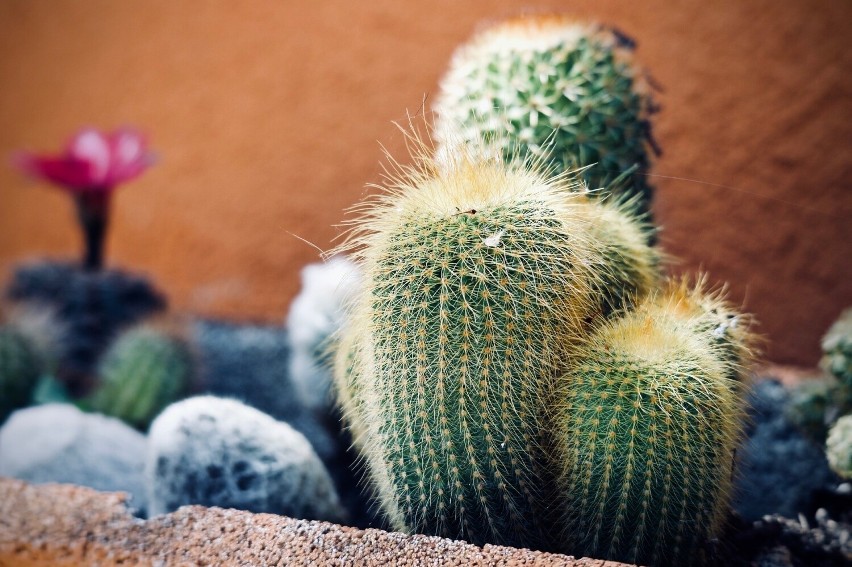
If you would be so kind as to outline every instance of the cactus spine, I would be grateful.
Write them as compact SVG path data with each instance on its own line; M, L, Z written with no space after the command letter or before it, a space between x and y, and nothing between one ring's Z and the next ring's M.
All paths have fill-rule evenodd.
M87 400L88 407L94 411L119 418L140 429L145 429L157 414L168 405L186 395L193 379L195 362L191 348L181 332L166 325L144 324L128 330L118 337L104 355L99 368L99 384Z
M625 298L620 293L608 298L596 293L601 281L612 281L625 274L643 274L635 281L621 281L619 288L640 288L654 279L656 256L641 240L622 246L603 245L594 235L600 231L601 205L574 191L563 177L548 181L519 165L505 166L500 159L480 160L463 153L451 163L438 165L425 159L371 206L353 234L349 248L358 249L366 283L349 319L357 344L353 354L338 354L338 362L355 361L351 369L338 367L337 383L345 388L343 400L383 508L397 529L491 543L541 547L555 545L544 512L552 503L546 498L548 460L542 445L553 382L560 371L566 346L575 341L586 321L600 310L620 308ZM644 255L620 256L618 250L644 250ZM632 218L622 214L619 222L632 223Z
M506 158L529 154L543 159L559 172L590 166L582 174L589 187L639 197L641 210L647 212L652 190L645 175L650 165L650 148L655 148L651 137L649 117L654 109L647 82L632 61L633 43L617 31L556 16L512 19L484 30L458 49L443 80L436 104L436 137L442 144L455 143L460 135L463 141L485 142L501 150ZM612 183L624 174L626 178Z
M729 309L716 294L705 295L700 287L688 292L685 282L679 282L630 311L601 325L586 341L580 342L573 353L571 369L560 380L560 464L563 468L559 486L566 491L565 530L568 552L642 564L675 565L698 563L707 558L706 543L719 533L727 508L735 447L741 432L741 374L750 351L751 337L743 327L720 343L707 322L719 316L726 320ZM716 305L718 313L703 310L706 305Z

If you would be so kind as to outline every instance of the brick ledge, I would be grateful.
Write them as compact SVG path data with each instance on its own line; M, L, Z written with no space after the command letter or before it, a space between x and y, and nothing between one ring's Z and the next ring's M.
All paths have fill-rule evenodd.
M145 521L132 516L127 507L127 494L105 493L73 485L48 484L35 486L18 480L0 478L0 566L19 567L89 565L93 566L132 565L168 566L179 565L416 565L523 565L573 567L626 567L620 563L487 545L482 548L462 542L435 537L413 536L374 529L363 530L322 522L297 520L280 516L197 506L184 507L173 513Z

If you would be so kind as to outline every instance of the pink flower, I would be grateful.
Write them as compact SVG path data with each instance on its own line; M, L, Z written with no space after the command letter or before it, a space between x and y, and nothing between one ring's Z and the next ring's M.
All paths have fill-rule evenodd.
M65 188L74 193L110 192L119 184L134 178L142 173L153 161L153 156L147 149L146 140L142 134L132 129L119 129L107 135L93 128L87 128L82 130L69 141L63 155L55 156L38 155L29 153L19 153L13 160L14 165L32 176L46 180Z

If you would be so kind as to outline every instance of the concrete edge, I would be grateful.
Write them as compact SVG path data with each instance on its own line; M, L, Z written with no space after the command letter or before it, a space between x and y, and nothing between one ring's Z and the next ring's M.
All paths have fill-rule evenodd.
M103 493L85 487L55 484L33 485L17 480L0 478L0 567L19 567L89 565L93 566L132 565L168 566L177 565L502 565L522 565L576 567L627 567L620 563L488 545L481 547L443 538L387 532L375 529L362 530L324 522L299 520L274 515L196 506L184 507L171 514L143 520L133 517L128 509L128 495L121 493Z

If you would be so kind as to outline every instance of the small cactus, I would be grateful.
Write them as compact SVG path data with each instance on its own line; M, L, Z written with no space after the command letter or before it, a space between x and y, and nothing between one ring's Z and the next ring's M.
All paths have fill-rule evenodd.
M16 409L27 406L30 402L32 394L43 370L43 365L36 348L28 338L12 325L0 325L0 424Z
M826 445L826 452L830 466L840 476L847 479L852 479L852 415L846 415L838 420L831 428L828 434Z
M831 378L827 377L808 380L798 385L792 390L790 399L786 412L788 419L810 438L820 443L825 440L830 426L837 418L852 409L852 398L850 390Z
M550 181L516 163L504 165L500 159L482 160L462 152L449 163L418 162L420 167L397 181L357 226L349 247L357 249L366 282L349 319L351 337L338 355L337 381L347 413L384 510L396 529L492 543L542 547L555 544L544 512L550 507L543 440L552 384L567 348L596 313L618 310L634 296L642 296L655 278L657 256L644 242L633 218L613 206L589 200L561 177ZM634 243L601 242L598 234L633 235ZM601 227L602 219L627 225L623 231ZM632 293L600 294L602 284Z
M441 86L434 108L437 115L435 130L438 141L445 145L463 141L485 142L501 150L506 158L530 155L542 160L558 173L588 166L581 175L591 189L607 188L602 194L636 195L642 212L647 212L652 191L646 175L650 165L650 149L657 151L651 136L649 116L654 110L648 82L633 62L633 42L614 29L557 16L528 16L507 21L485 29L456 51Z
M291 379L295 385L304 405L318 411L327 411L332 403L330 394L331 372L330 358L334 351L334 336L343 324L344 306L360 285L360 276L355 264L343 256L336 256L324 263L307 265L301 272L302 289L293 302L287 318L288 337L290 348L289 366Z
M740 374L748 363L750 336L744 331L721 349L707 321L724 314L702 310L702 306L717 305L720 311L731 311L718 295L705 295L700 286L690 291L684 282L673 282L666 292L651 297L632 311L604 323L588 339L577 344L569 371L560 381L559 466L563 467L559 488L565 491L565 552L641 564L678 565L701 563L713 552L705 546L719 534L727 510L736 444L741 434L742 403ZM728 354L736 349L743 356L735 361ZM742 347L730 348L732 342L742 342Z
M169 404L185 396L191 385L195 372L195 358L192 349L180 330L153 324L142 324L121 334L104 355L99 367L99 385L86 400L86 406L91 410L119 418L140 429L145 429L153 418Z
M824 355L822 362L823 367L848 388L852 388L852 307L843 312L838 320L833 324L824 337L821 344Z

